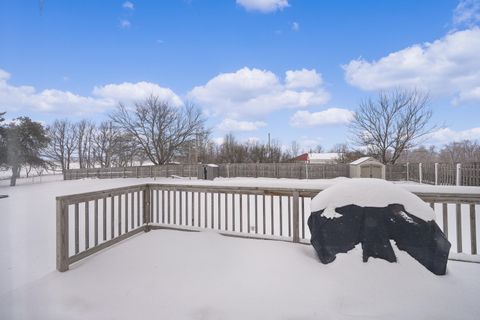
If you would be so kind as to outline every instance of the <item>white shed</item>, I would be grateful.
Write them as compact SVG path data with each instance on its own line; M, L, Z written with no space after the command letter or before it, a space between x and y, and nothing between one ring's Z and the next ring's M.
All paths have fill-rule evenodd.
M385 179L385 165L375 159L371 157L362 157L350 163L350 178L372 178Z

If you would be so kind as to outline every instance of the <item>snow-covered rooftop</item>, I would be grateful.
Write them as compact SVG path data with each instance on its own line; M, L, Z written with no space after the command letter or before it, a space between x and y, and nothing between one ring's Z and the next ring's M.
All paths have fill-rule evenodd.
M350 164L357 165L362 163L371 159L372 159L374 158L370 157L366 156L368 157L362 157L350 163Z
M335 160L339 158L339 154L337 153L308 153L308 156L309 160Z

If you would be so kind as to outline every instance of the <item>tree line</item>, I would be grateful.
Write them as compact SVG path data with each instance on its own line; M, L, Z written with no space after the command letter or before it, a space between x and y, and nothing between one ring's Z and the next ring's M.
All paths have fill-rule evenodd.
M176 108L155 96L151 96L128 107L120 103L107 119L99 123L86 120L75 122L65 119L58 119L46 126L27 117L20 117L6 124L5 113L0 113L0 168L12 170L11 185L14 185L22 170L59 168L63 171L74 167L85 168L140 165L148 161L156 165L178 162L185 163L215 163L286 162L305 152L324 152L320 145L307 150L302 149L297 141L293 141L287 148L274 139L266 143L255 141L239 142L233 134L227 134L221 143L214 142L200 110L191 104ZM387 92L382 92L375 98L370 98L360 103L350 127L352 144L338 144L328 151L339 155L337 162L347 163L366 155L373 156L385 164L403 162L444 162L451 163L480 162L480 144L476 141L453 142L438 150L434 147L417 147L437 126L429 124L432 114L427 95L416 91L395 90Z

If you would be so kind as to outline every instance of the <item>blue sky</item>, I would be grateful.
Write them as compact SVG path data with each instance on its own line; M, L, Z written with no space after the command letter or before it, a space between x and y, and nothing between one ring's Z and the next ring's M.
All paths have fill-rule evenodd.
M36 0L0 0L0 110L6 110L9 118L25 115L46 123L56 118L103 120L119 101L130 104L153 92L176 106L190 101L203 109L216 140L231 131L241 139L266 140L268 133L285 145L296 139L306 148L319 144L327 148L347 140L347 125L361 100L375 95L378 90L400 87L415 87L430 92L435 122L446 126L431 136L429 143L440 144L455 140L480 138L480 31L477 26L480 19L480 4L478 0L396 1L216 0L112 1L76 1L44 0L43 11Z

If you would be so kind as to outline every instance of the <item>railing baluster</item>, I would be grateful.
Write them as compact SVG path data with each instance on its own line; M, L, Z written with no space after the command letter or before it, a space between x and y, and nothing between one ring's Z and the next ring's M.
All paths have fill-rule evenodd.
M271 235L274 235L274 196L272 195L270 195L270 202L271 220L270 224L271 226Z
M292 232L293 242L298 243L300 239L299 238L299 192L294 190L292 198L293 203L292 224L293 229Z
M182 225L183 223L182 211L183 195L182 196L183 192L181 191L179 191L179 224Z
M197 222L197 226L200 227L201 227L201 205L200 192L197 192Z
M129 228L128 227L129 223L128 218L128 208L129 210L128 201L128 193L125 193L125 224L125 231L123 232L127 233Z
M98 244L98 199L95 199L94 202L94 245L97 246Z
M225 230L228 231L228 193L226 193L224 194L225 198L225 204L224 208L225 214Z
M255 234L258 234L258 195L255 195Z
M302 239L305 239L305 216L304 199L305 201L304 197L302 197L300 198L301 214L301 218L302 222L301 226L302 230Z
M283 200L283 196L279 196L279 210L280 214L279 216L279 220L280 236L283 236Z
M111 218L110 216L111 224L111 231L110 238L113 239L114 237L114 225L115 227L114 214L115 205L114 202L114 196L111 196L111 208L110 212Z
M118 231L117 230L118 236L122 234L122 201L122 196L120 193L118 196Z
M456 223L457 243L457 252L461 253L463 251L462 244L462 229L461 204L457 203L456 206Z
M191 226L193 227L195 226L194 222L195 222L194 216L195 216L194 212L195 207L194 202L194 192L189 193L191 194Z
M170 206L170 190L166 189L168 190L164 190L165 201L164 204L165 220L167 224L170 224L170 211L171 213Z
M175 188L173 191L173 224L177 225L176 224L177 220L176 215L176 194L177 192Z
M204 192L204 228L207 228L208 224L208 220L207 203L207 192Z
M240 204L240 232L243 232L243 194L240 194L239 197L240 201L239 206Z
M234 232L236 228L235 221L235 193L232 193L232 229Z
M448 207L447 203L443 203L442 208L443 213L442 211L443 219L443 231L445 235L447 238L448 240Z
M141 221L140 220L140 193L141 195L140 191L137 191L136 202L137 202L137 227L140 226Z
M188 226L190 221L189 218L189 208L188 204L189 192L187 191L185 191L185 225L187 225Z
M250 195L251 194L247 195L247 232L250 233L251 217L250 218L251 213L250 206Z
M214 229L214 193L210 193L210 205L211 215L210 213L211 217L211 229Z
M292 237L291 230L292 232L291 227L292 218L291 213L291 197L289 196L287 196L288 202L287 201L288 209L288 234L289 238L291 235Z
M88 249L89 247L89 201L85 201L84 203L85 217L85 249Z
M131 222L130 220L131 229L134 229L134 210L135 206L134 197L134 192L131 192L130 195L130 203L131 201L130 207L131 205L130 212L131 210L130 215L131 215L130 218Z
M159 212L160 211L159 206L160 206L159 203L160 203L159 196L159 189L156 189L156 222L159 223L160 223Z
M472 255L476 255L477 253L477 249L476 220L475 204L470 204L470 226L471 246L471 251Z
M218 230L221 230L221 193L217 193L217 222Z
M75 210L74 214L75 224L74 228L75 230L75 253L79 253L79 204L77 203L75 203Z
M162 223L165 223L165 190L162 190L162 218Z
M107 198L104 197L103 200L103 210L102 208L103 214L103 227L102 225L103 233L103 241L106 241L107 237Z
M263 234L266 234L266 203L265 194L263 194L262 197L262 204L263 202L262 211L262 215L263 219L262 224L263 230Z

